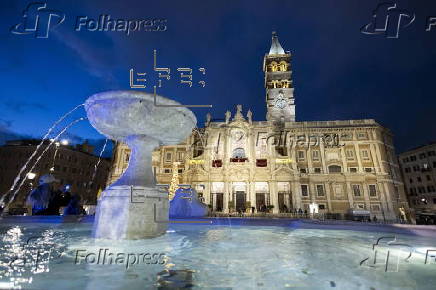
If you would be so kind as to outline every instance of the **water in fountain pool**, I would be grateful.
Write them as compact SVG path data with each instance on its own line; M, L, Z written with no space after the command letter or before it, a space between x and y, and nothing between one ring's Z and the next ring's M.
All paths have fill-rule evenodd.
M261 220L250 222L251 227L244 221L235 224L235 220L211 219L213 224L171 224L167 234L153 239L112 241L91 239L91 223L59 223L57 218L40 223L10 223L4 220L0 227L2 238L0 245L0 284L33 289L122 289L181 287L228 289L268 289L281 288L330 289L434 289L436 265L433 261L424 265L425 249L431 249L435 242L434 238L395 233L398 242L412 245L415 251L408 262L400 261L398 272L385 272L384 265L360 265L361 261L373 254L372 245L378 237L394 235L386 232L315 229L292 226L290 221L277 222L275 226L263 226L269 221ZM115 263L115 255L125 258ZM113 257L110 265L108 256Z

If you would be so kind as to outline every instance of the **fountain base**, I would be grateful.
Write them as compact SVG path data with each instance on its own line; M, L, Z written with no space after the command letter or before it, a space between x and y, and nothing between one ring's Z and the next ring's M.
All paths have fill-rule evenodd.
M118 186L112 186L102 192L98 202L93 231L94 238L101 238L118 240L119 239L140 239L160 236L166 232L168 220L168 194L154 187L134 186L129 186L122 185Z

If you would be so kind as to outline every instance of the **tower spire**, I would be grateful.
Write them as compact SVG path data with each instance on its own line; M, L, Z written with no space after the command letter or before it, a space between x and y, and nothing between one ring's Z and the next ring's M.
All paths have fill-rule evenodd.
M265 55L263 65L263 70L265 74L266 101L267 103L267 120L280 123L287 122L295 122L295 107L292 81L291 76L292 72L290 67L291 53L289 52L285 52L278 40L277 34L273 31L272 36L272 43L269 53Z
M280 54L285 54L285 52L280 43L278 39L277 35L275 31L273 31L272 34L272 42L271 47L269 53L269 55Z

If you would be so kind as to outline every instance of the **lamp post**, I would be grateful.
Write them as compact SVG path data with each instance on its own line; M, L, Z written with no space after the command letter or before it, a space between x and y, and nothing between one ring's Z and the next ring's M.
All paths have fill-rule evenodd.
M29 181L30 191L34 190L33 189L33 181L37 175L36 173L30 172L26 174L26 177ZM20 206L24 206L26 202L27 201L23 200L23 204ZM25 200L27 197L27 195L25 195ZM29 212L29 209L28 210Z

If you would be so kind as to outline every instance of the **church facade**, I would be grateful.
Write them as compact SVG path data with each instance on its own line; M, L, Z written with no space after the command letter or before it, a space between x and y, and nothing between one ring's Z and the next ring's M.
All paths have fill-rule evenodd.
M264 57L263 69L265 76L267 115L265 121L253 121L251 110L244 114L242 106L238 105L234 113L226 112L224 121L214 122L209 113L204 128L195 129L185 142L180 145L159 147L153 154L153 168L158 184L169 185L176 174L180 184L189 185L197 190L201 198L215 212L251 211L258 212L267 209L273 213L303 210L310 212L314 209L322 213L345 214L351 210L370 212L371 217L377 216L378 220L396 220L404 209L408 208L392 138L391 132L372 119L357 120L296 122L294 91L291 67L291 53L284 50L273 33L271 49ZM128 165L130 150L125 144L117 144L110 182L116 180Z

